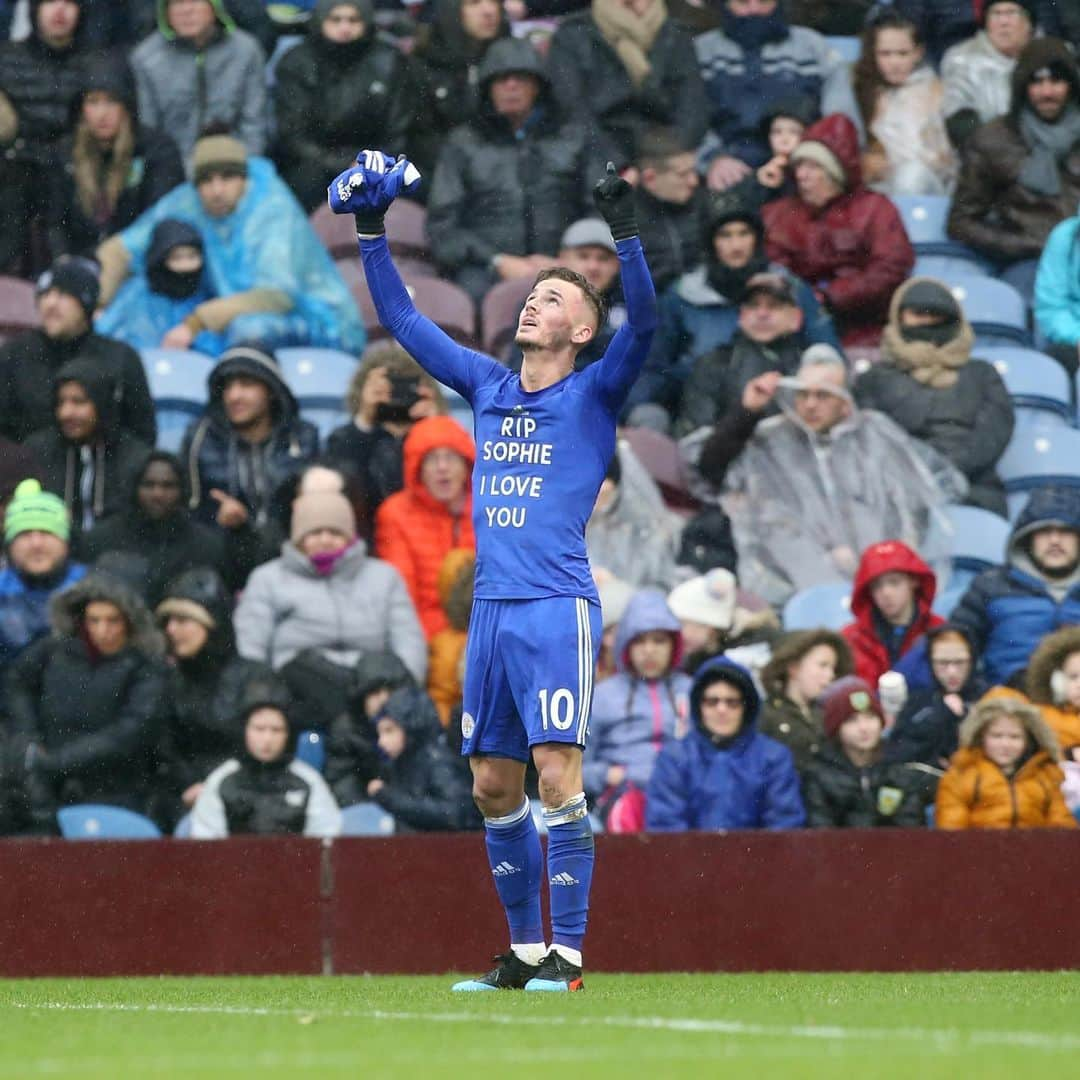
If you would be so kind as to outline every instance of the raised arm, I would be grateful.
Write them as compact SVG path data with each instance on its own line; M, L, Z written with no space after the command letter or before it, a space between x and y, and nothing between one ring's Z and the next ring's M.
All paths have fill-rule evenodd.
M633 190L625 180L617 176L613 163L608 162L608 175L597 184L594 193L596 204L611 229L619 257L621 278L627 313L626 322L620 327L598 365L598 386L608 405L615 413L620 410L648 355L657 323L657 308L655 292L638 233Z
M477 385L488 379L501 377L506 371L492 359L458 344L431 321L417 311L391 259L385 235L383 216L397 195L419 183L419 172L406 159L394 160L381 152L365 150L357 156L358 164L338 176L328 188L329 205L336 214L354 214L367 284L381 323L429 374L470 400Z

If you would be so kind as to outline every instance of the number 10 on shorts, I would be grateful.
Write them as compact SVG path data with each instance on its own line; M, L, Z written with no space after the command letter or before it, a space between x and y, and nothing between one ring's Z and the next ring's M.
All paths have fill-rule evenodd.
M543 730L549 730L549 719L552 726L558 731L566 731L573 725L576 713L574 697L571 691L566 688L560 688L551 693L549 702L549 690L541 689L538 694Z

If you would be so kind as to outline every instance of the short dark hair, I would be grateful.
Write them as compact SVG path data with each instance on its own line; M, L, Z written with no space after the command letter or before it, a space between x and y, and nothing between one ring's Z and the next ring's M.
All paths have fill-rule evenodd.
M688 145L685 138L678 129L672 127L654 126L643 131L637 142L637 163L640 168L663 168L671 158L690 152L695 148Z
M554 266L543 270L538 273L533 284L534 289L545 280L555 279L563 281L578 287L583 294L586 302L592 310L596 318L596 326L597 332L605 322L607 314L607 305L601 293L581 274L569 268L561 266Z

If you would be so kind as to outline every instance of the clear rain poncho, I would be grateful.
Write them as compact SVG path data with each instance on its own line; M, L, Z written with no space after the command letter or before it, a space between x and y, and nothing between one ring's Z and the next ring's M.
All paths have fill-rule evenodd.
M775 399L783 414L762 421L747 445L728 470L720 502L731 519L738 555L738 583L777 606L796 592L823 583L851 581L861 552L872 543L895 538L915 548L946 580L950 530L942 510L945 504L962 500L968 487L962 474L941 455L907 433L883 413L857 409L822 436L815 435L797 418L793 397L802 385L797 377L782 380ZM694 462L711 429L702 429L683 440L684 454ZM697 493L716 503L718 493L698 478Z

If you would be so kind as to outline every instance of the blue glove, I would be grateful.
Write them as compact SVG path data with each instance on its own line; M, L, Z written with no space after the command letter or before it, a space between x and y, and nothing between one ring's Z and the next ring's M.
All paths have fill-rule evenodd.
M357 154L357 165L340 174L328 187L328 204L335 214L352 213L356 219L358 235L375 236L384 234L383 215L400 192L414 190L420 180L419 171L403 156L396 160L380 151L364 150Z

